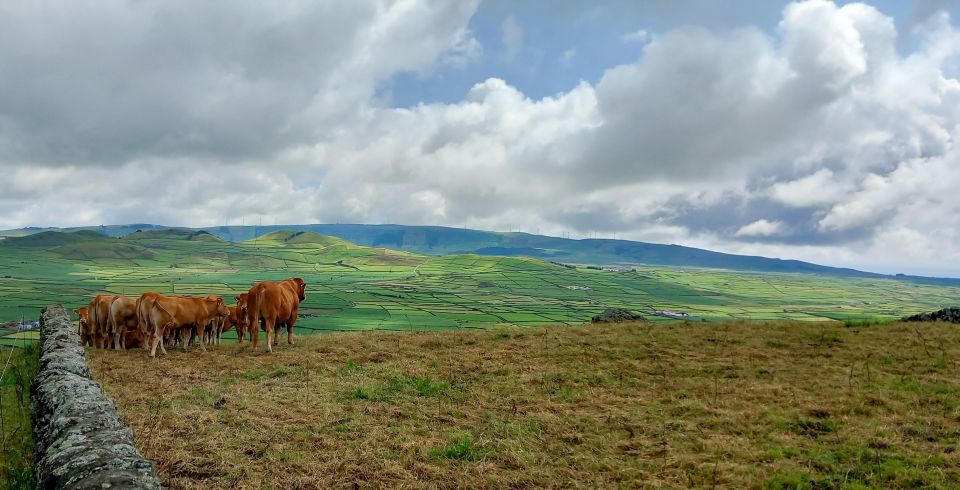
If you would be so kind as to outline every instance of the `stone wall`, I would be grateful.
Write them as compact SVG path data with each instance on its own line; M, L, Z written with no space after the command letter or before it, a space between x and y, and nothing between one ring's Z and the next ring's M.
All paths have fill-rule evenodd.
M36 446L36 471L39 488L134 488L161 489L153 464L142 457L134 444L132 432L120 419L115 403L104 394L100 385L92 380L84 349L80 345L79 336L67 312L62 305L51 305L41 313L39 372L32 386L31 407L34 437Z

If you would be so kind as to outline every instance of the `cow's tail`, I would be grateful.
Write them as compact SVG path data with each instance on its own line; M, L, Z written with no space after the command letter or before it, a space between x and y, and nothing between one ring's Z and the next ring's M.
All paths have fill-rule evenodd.
M109 302L107 309L107 321L109 325L110 338L110 342L115 349L120 349L120 333L118 325L113 314L113 305L117 300L119 296L113 296Z
M142 294L137 300L136 305L138 324L143 341L143 345L147 350L149 345L152 345L153 340L152 333L150 329L151 322L149 316L149 298Z
M251 341L255 350L260 334L260 322L261 308L265 301L265 288L261 286L257 290L255 294L248 294L248 323L247 327L251 334Z

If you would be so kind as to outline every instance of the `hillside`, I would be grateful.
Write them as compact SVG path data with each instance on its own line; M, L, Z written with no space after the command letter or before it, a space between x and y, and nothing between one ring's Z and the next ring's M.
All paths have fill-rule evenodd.
M221 239L204 230L198 230L179 228L167 228L165 229L143 230L138 230L124 236L123 240L141 240L164 239L176 239L196 241L200 241L221 242Z
M114 241L103 235L95 232L83 230L69 233L54 231L44 231L33 234L7 238L1 242L4 246L46 248L88 242L99 242L104 243L110 241Z
M325 248L333 246L347 248L357 248L357 246L342 239L334 237L319 234L314 232L302 231L279 230L267 233L263 235L246 240L247 243L256 246L283 247L290 246L296 247L301 246Z
M142 352L91 351L92 370L132 427L138 444L170 488L332 488L350 487L593 488L641 487L802 488L948 488L960 481L959 420L955 414L960 392L960 331L949 324L892 324L862 328L795 322L756 324L627 324L423 333L338 334L298 338L295 345L280 344L273 355L253 354L232 344L212 348L207 353L174 351L155 363L146 363Z
M826 266L795 260L729 254L682 246L609 239L570 239L522 233L505 233L433 226L336 224L312 224L306 225L248 226L222 226L201 229L229 242L244 242L276 231L309 232L339 238L353 244L370 247L381 247L427 255L474 254L492 256L525 256L566 263L604 265L640 265L711 268L743 271L816 274L840 277L888 278L916 283L960 286L960 278L939 278L904 275L885 275L851 269ZM145 224L73 228L68 231L93 230L114 237L126 236L138 230L144 232L168 229L164 226ZM6 230L0 234L24 234L30 229Z
M435 256L353 244L338 238L302 231L275 231L254 240L228 243L202 230L146 230L118 240L91 232L48 232L25 238L36 246L0 242L0 321L35 317L51 298L73 307L82 306L98 293L137 295L147 291L178 294L221 294L229 301L256 282L298 276L308 281L307 299L301 306L297 333L361 330L437 330L487 328L499 325L577 324L586 321L609 306L634 310L655 321L717 322L730 319L832 321L893 319L955 305L960 288L875 278L843 277L824 275L637 266L619 271L565 265L530 257L503 257L472 254Z
M63 245L50 250L68 259L79 261L87 261L101 259L152 259L154 256L153 252L139 245L126 243L121 243L116 240L109 242L103 242L97 241L85 242Z

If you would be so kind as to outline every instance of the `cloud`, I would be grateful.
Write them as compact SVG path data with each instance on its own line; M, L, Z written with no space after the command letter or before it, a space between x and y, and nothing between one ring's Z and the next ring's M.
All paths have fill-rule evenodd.
M470 64L478 61L483 56L483 50L482 46L469 29L465 27L456 32L452 45L446 53L442 56L441 60L443 64L452 66L456 68L463 68Z
M513 80L482 78L458 101L391 108L380 96L395 75L491 62L469 27L474 3L412 1L395 3L287 4L282 8L245 4L122 2L47 8L12 3L0 20L0 169L9 177L0 181L0 227L141 222L202 226L263 218L265 222L387 222L446 225L625 237L895 271L914 270L959 274L960 234L960 202L951 186L959 182L960 86L957 76L960 35L948 16L936 14L918 27L916 48L903 52L894 20L868 5L818 1L789 3L775 25L713 30L694 26L663 30L643 44L635 59L549 97L531 98ZM525 47L524 30L510 14L501 23L502 60L514 59Z
M779 202L795 207L812 207L839 202L852 188L841 181L830 169L822 168L814 173L795 180L775 183L769 189L769 194L771 198Z
M518 20L512 15L507 15L501 23L501 39L503 47L503 58L508 61L514 61L522 50L524 46L524 31Z
M620 36L620 40L625 43L643 43L649 40L650 36L648 32L644 29L638 29L638 30L626 33Z
M0 20L0 98L0 160L48 164L122 164L133 159L152 156L241 158L252 157L268 159L283 148L319 140L333 127L354 116L356 107L369 101L377 86L397 72L427 70L441 57L468 59L478 48L465 26L476 7L476 2L409 1L385 4L368 0L344 3L287 2L282 8L255 3L174 1L170 2L80 1L65 4L43 1L6 5Z
M573 60L576 55L576 49L571 48L564 51L559 58L559 63L566 68L569 68L572 64Z
M758 236L763 237L771 236L780 233L783 227L783 223L776 221L771 222L765 219L759 219L759 220L743 226L738 229L734 235L737 236L743 236L754 237Z

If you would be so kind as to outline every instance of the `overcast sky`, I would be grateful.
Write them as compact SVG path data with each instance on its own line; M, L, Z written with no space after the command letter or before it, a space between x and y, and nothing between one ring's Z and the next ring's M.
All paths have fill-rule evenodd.
M113 224L139 222L187 226L335 222L425 224L632 239L810 261L877 271L960 277L960 6L956 0L883 1L877 3L673 0L481 2L436 0L301 2L75 0L0 3L0 228Z

